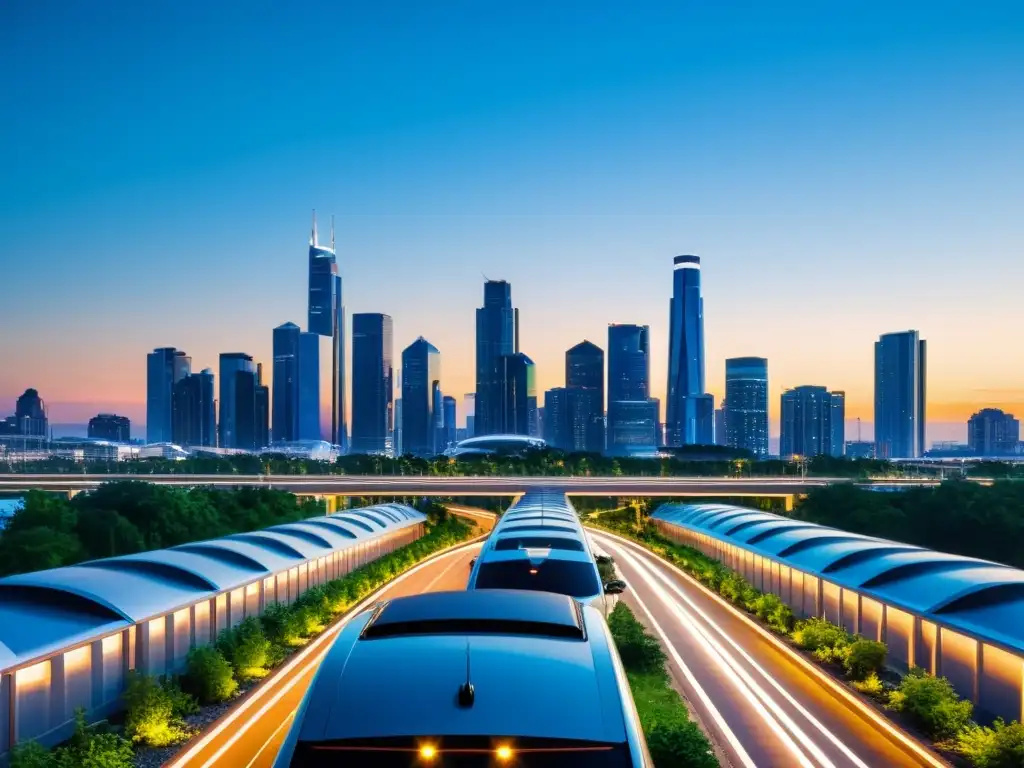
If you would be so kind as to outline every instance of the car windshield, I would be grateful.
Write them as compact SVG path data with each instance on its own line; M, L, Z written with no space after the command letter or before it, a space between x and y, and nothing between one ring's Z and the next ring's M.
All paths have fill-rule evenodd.
M505 538L499 538L495 545L495 550L514 550L522 548L549 549L580 551L584 549L582 542L576 539L536 536L512 536Z
M421 768L428 763L449 768L492 768L498 764L497 750L507 746L511 751L507 764L522 768L627 768L633 765L626 745L541 739L509 741L473 738L450 737L434 740L399 738L316 743L300 742L290 763L291 768ZM422 752L423 748L436 750L426 762Z
M480 566L475 585L476 589L511 589L553 592L579 598L588 597L598 594L602 591L594 567L588 563L548 558L537 564L532 563L528 558L514 560L484 563Z

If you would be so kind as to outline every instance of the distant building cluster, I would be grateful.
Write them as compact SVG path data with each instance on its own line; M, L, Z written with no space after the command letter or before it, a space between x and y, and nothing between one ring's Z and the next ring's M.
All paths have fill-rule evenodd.
M566 451L642 457L692 446L720 445L764 459L770 455L768 359L752 355L725 359L725 393L719 408L706 388L703 296L699 256L683 255L673 257L664 420L660 400L651 396L650 327L625 323L609 324L606 350L586 339L565 351L564 385L548 389L539 408L536 363L520 348L519 317L508 281L485 279L482 306L476 309L475 391L460 398L464 427L459 427L460 400L442 387L441 351L421 336L395 356L393 320L383 312L352 315L351 430L347 416L346 318L332 222L330 247L320 245L314 213L308 253L307 330L290 321L273 328L272 392L261 365L249 353L221 353L218 370L193 371L191 357L175 347L159 348L148 354L145 443L181 450L300 451L311 445L325 445L334 453L452 455L466 439L495 437L494 445L547 445ZM781 397L779 454L784 458L838 456L907 459L923 456L926 448L926 342L913 330L882 335L875 344L874 441L846 441L846 394L818 384L786 388ZM1006 456L1021 453L1019 421L1001 410L985 407L968 420L968 444L936 447L942 455ZM0 421L0 438L48 439L49 431L46 409L36 389L28 389L17 401L15 414ZM129 419L113 414L99 414L88 422L89 439L124 444L132 440ZM330 426L321 417L321 365L331 365ZM525 437L533 442L503 441L503 437Z

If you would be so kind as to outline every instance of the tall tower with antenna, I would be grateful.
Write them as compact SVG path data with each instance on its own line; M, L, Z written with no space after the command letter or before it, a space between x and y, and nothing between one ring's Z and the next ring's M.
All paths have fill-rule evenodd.
M332 395L331 442L339 446L343 453L348 451L348 431L346 414L345 319L342 278L339 272L336 258L334 216L331 217L330 247L319 245L316 214L314 209L309 247L308 331L331 339L332 383L331 389Z

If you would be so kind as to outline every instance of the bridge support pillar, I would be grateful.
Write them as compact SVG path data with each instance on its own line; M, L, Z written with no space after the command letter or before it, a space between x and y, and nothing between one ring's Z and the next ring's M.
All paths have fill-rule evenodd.
M784 497L785 506L785 510L788 514L794 510L795 502L795 494L789 494Z

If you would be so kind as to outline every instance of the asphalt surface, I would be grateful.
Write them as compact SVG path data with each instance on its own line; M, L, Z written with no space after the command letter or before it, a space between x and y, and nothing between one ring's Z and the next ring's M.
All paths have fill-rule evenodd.
M322 658L343 623L331 628L289 661L270 679L212 726L201 738L165 765L173 767L208 768L215 766L228 766L232 768L270 768L286 736L294 716ZM470 562L479 550L479 544L451 551L410 571L386 587L375 600L429 592L465 589L470 570Z
M737 768L764 767L843 768L887 768L891 766L942 766L942 762L907 737L851 694L845 694L812 665L804 663L778 641L760 631L754 623L655 556L631 542L591 530L594 541L614 558L620 575L630 586L622 598L667 648L672 675L732 765Z

